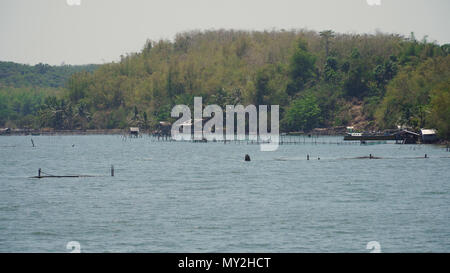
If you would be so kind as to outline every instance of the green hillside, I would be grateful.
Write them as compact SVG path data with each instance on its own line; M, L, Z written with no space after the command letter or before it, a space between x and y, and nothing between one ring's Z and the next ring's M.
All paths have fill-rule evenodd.
M374 35L339 34L332 31L277 31L255 32L219 30L200 32L196 31L178 34L173 41L148 41L140 52L122 56L120 62L101 65L93 73L85 72L75 73L65 84L60 94L42 99L36 115L21 119L22 110L17 111L18 117L1 115L0 123L34 127L53 127L59 129L88 128L124 128L132 124L151 129L158 121L171 120L170 111L175 104L193 105L193 96L202 96L204 104L217 104L223 107L228 104L280 104L282 131L305 131L318 127L353 125L362 129L384 129L406 124L414 128L427 127L437 127L442 136L449 138L450 109L449 78L450 67L449 46L416 40L413 34L407 38L398 35L378 33ZM5 102L0 96L0 107Z
M80 65L74 66L70 65L54 66L40 63L33 66L11 62L0 62L0 87L50 87L52 88L63 87L65 83L74 73L84 71L93 72L99 65Z
M39 111L44 102L45 98L52 96L63 97L65 92L64 85L74 73L78 73L84 71L93 72L99 65L84 65L74 66L70 65L52 66L45 64L38 64L33 66L9 62L0 62L0 126L17 127L34 127L39 126Z

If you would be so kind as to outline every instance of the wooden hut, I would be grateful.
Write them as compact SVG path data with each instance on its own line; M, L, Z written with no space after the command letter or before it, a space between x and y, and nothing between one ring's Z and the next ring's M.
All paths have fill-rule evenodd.
M403 130L398 132L395 134L396 143L409 144L415 144L419 141L420 135L420 134L407 130Z
M437 134L436 130L434 129L421 129L421 138L423 143L434 143L438 141Z
M4 128L0 129L0 135L4 135L9 134L11 133L11 129L9 128Z
M158 125L158 132L163 136L170 136L171 134L171 128L172 124L170 122L164 121L160 121Z
M130 135L135 136L137 137L139 134L139 128L137 127L130 127L129 131Z

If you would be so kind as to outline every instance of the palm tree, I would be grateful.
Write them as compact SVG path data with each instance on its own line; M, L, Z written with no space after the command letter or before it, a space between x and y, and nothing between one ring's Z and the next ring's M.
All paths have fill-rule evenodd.
M53 96L46 99L39 113L42 125L45 126L49 126L56 129L72 129L73 125L73 111L71 103L66 103L63 98L60 100Z
M326 58L324 59L328 58L329 52L330 39L336 36L332 30L325 30L321 32L320 31L320 36L324 39L325 43L326 54Z

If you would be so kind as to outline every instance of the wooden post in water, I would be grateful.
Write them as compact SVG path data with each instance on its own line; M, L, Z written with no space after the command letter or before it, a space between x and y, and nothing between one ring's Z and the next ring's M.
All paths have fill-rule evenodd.
M38 171L38 178L41 178L41 168L39 168Z
M113 178L114 174L114 167L115 166L111 165L111 175Z
M307 160L311 159L310 158L309 154L307 154Z

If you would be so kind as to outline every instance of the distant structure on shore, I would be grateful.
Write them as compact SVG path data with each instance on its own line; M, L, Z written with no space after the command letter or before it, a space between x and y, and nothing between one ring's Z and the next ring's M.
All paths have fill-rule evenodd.
M438 141L437 134L435 129L421 129L422 142L425 143L434 143Z
M11 129L9 128L1 128L0 131L0 135L4 135L9 134L11 133Z
M403 129L403 130L392 132L388 132L383 134L369 133L348 133L344 138L345 141L359 141L363 142L368 141L380 141L395 140L397 144L405 144L428 143L435 143L439 140L435 129L421 129L421 133L414 132L409 130Z
M140 133L139 127L130 127L129 130L129 132L131 136L135 136L135 137L139 136L139 131Z

